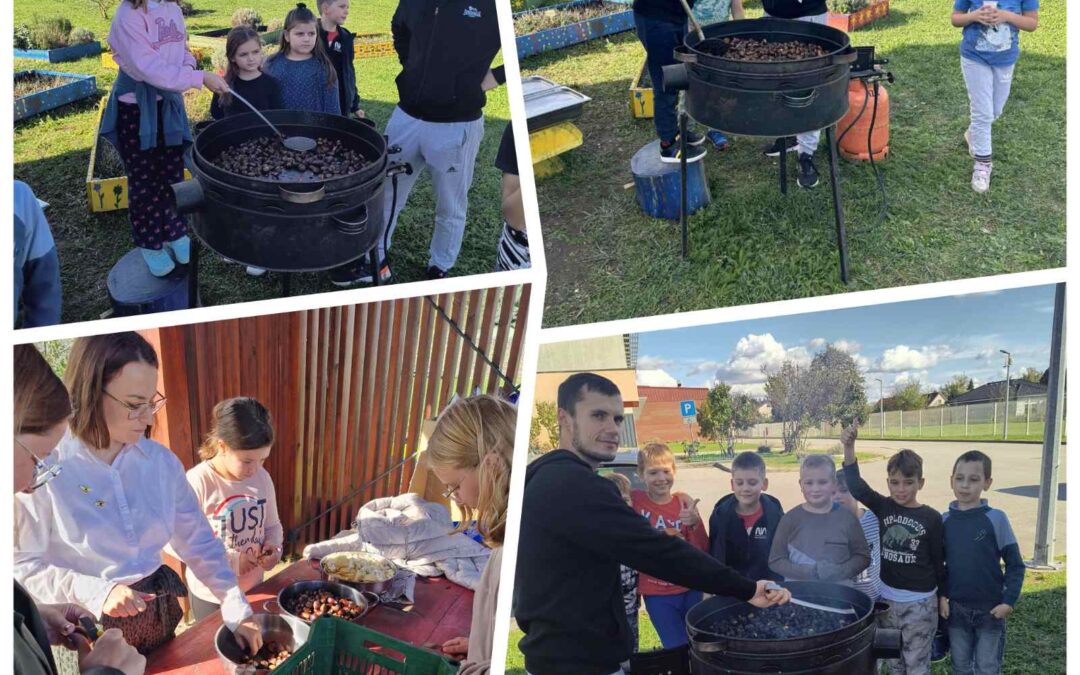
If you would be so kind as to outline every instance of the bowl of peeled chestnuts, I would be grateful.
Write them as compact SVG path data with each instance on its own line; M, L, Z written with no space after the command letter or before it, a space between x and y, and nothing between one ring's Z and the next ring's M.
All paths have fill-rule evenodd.
M215 647L225 672L231 675L263 675L272 671L282 663L307 641L309 634L309 626L303 622L291 617L266 613L255 613L252 618L262 630L263 646L257 653L253 655L237 643L231 630L226 626L221 626L215 637Z
M330 616L358 623L379 600L376 594L357 590L343 584L326 581L312 580L295 582L281 589L278 594L276 601L282 612L289 616L309 624L321 616Z

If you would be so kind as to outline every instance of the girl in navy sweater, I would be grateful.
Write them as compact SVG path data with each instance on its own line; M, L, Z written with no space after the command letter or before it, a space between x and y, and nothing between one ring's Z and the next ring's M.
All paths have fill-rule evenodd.
M341 114L336 75L332 64L318 36L317 17L303 3L299 3L285 18L279 52L266 62L263 71L280 81L284 109Z

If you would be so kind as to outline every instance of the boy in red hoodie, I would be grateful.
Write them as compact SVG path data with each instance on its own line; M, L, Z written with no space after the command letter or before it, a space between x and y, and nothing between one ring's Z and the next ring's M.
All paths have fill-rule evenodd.
M672 493L676 469L674 456L666 444L654 443L648 445L639 452L637 472L647 489L632 492L632 505L654 528L683 539L702 551L708 551L708 536L694 500L684 493ZM641 573L639 581L639 588L651 620L666 650L688 643L685 625L685 617L690 608L702 600L702 592L675 585Z

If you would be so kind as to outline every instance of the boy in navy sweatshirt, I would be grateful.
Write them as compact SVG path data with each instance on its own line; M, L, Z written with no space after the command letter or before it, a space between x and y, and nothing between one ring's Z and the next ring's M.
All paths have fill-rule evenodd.
M769 487L764 460L756 452L746 451L736 456L731 465L731 493L718 501L709 520L710 552L716 559L751 579L771 579L781 582L782 578L769 569L769 555L776 529L784 513L781 503L773 496L763 493Z
M1001 510L991 508L981 496L991 485L991 458L979 451L968 451L956 460L952 474L952 486L956 498L943 518L948 578L945 591L940 599L940 614L947 620L951 648L953 672L959 675L974 673L1001 673L1006 623L1019 597L1024 579L1025 567L1007 515Z

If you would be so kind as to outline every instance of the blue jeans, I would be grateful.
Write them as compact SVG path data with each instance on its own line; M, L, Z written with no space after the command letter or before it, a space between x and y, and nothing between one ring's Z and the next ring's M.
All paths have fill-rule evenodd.
M987 610L971 609L951 600L949 609L948 630L954 675L999 675L1002 670L1005 641L1005 633L1006 621L994 618Z
M702 601L703 595L701 591L694 591L690 590L676 595L662 595L644 596L645 605L652 623L658 634L665 649L669 649L688 644L688 638L685 622L686 615L691 608Z
M661 141L670 142L675 140L678 130L677 113L678 93L664 93L662 66L675 64L674 51L676 47L681 45L687 32L687 22L676 23L650 18L635 12L634 17L638 37L645 49L647 57L647 65L652 83L654 106L654 123L657 134Z

